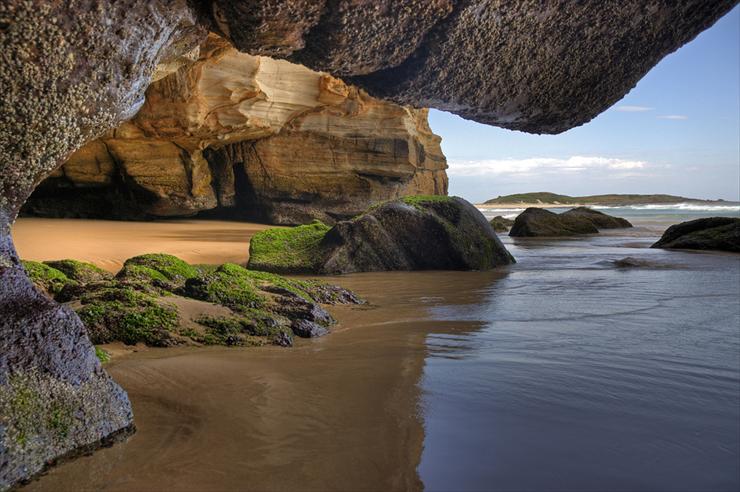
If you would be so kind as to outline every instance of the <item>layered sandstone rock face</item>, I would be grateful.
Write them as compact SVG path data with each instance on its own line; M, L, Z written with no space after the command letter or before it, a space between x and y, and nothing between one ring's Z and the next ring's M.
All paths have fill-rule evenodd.
M408 194L446 194L446 162L440 148L440 139L428 128L427 112L374 99L362 91L335 78L291 63L240 53L221 38L212 34L199 49L160 69L161 78L148 88L144 106L133 119L80 149L39 188L26 205L27 213L51 216L85 216L117 218L183 216L213 209L230 215L259 217L277 223L297 223L316 218L328 221L357 214L372 203Z

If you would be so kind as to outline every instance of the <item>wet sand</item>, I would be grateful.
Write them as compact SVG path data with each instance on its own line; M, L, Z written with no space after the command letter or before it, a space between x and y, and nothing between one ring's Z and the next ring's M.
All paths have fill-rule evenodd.
M91 262L111 272L117 272L125 260L135 255L147 253L170 253L190 263L200 264L232 262L242 264L248 260L249 239L257 232L273 226L251 223L226 221L182 220L147 222L134 222L70 219L20 218L11 230L18 253L22 259L41 261L68 258Z
M477 321L437 321L424 315L425 308L443 298L458 304L474 304L480 300L480 289L502 275L498 272L478 273L423 273L369 274L341 278L343 285L366 294L371 306L333 308L341 327L330 336L300 343L292 349L150 349L126 356L106 367L111 375L128 391L134 408L138 431L129 441L55 468L27 488L33 491L52 490L419 490L423 488L417 472L424 442L420 387L426 352L424 340L431 333L452 336L481 328ZM461 280L473 288L457 289Z

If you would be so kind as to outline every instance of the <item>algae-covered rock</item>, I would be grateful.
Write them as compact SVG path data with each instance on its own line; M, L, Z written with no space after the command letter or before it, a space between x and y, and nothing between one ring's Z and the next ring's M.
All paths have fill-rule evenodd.
M541 208L528 208L517 217L509 233L513 237L546 237L569 236L598 233L598 229L590 219L575 215L557 214Z
M650 247L654 248L681 249L710 250L717 250L735 252L740 252L740 218L730 217L713 217L711 218L703 218L685 222L671 226L665 231L660 240Z
M512 227L514 223L514 219L509 219L499 215L495 217L489 221L495 232L506 232Z
M109 280L113 278L112 274L90 263L80 261L71 259L63 259L65 260L47 261L43 263L62 272L70 279L84 284L94 282Z
M83 295L80 300L81 307L76 311L85 325L92 343L99 344L119 341L129 344L144 343L151 346L168 346L177 344L170 332L177 327L179 319L176 308L149 294L135 290L127 286L118 284L112 287L108 287Z
M77 311L85 326L89 337L94 344L117 342L163 347L184 344L255 346L269 343L285 346L293 345L293 336L315 336L326 333L335 320L319 304L356 304L362 302L355 294L340 287L313 280L290 279L273 273L249 270L235 264L209 265L191 265L174 256L165 254L147 254L128 259L115 277L87 264L73 260L63 260L47 263L28 262L28 266L44 287ZM54 269L50 265L62 266L80 281L70 279L61 271ZM306 321L317 325L310 330L296 321ZM102 362L106 352L96 349L96 353Z
M117 275L117 278L122 279L157 282L164 286L171 284L170 288L180 287L184 285L187 280L198 276L200 272L197 268L172 255L159 253L140 255L126 260L122 269Z
M562 213L560 217L570 217L583 218L588 220L598 229L631 228L632 224L625 219L619 217L615 217L587 207L578 207Z
M63 272L44 263L27 260L23 260L22 263L24 269L35 286L48 296L53 298L56 295L71 281Z
M309 224L290 228L274 228L259 232L250 241L250 251L249 268L256 270L262 270L279 273L312 273L320 270L323 257L321 253L322 249L320 244L330 227L317 220Z
M411 270L483 270L510 263L514 261L482 214L471 204L458 197L436 196L411 196L376 205L353 219L340 222L330 229L316 223L291 229L272 229L256 234L250 242L250 268L270 271L331 274L367 271Z

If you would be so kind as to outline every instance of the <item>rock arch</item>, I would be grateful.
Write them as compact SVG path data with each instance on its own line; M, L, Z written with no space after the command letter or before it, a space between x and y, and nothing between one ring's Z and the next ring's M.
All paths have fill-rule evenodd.
M35 186L79 147L133 115L143 102L143 95L157 65L172 63L199 43L209 30L217 30L243 52L291 58L309 67L341 75L376 96L409 105L441 108L484 123L532 132L555 133L585 123L622 97L656 62L700 33L736 4L736 0L608 0L599 2L474 0L383 0L363 2L348 0L72 0L60 3L38 0L6 0L0 7L0 490L41 471L46 462L91 445L131 425L130 405L124 392L101 370L78 318L68 310L39 296L25 275L12 244L9 230L20 208Z

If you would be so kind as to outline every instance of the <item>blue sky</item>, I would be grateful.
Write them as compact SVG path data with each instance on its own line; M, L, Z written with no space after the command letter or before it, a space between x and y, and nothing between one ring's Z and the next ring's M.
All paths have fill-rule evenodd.
M740 201L740 6L736 8L693 41L662 60L622 100L587 124L558 135L534 135L478 124L435 109L429 113L432 130L443 138L442 146L449 163L450 193L477 202L500 195L533 191L549 191L573 195L605 193L666 193L694 197Z

